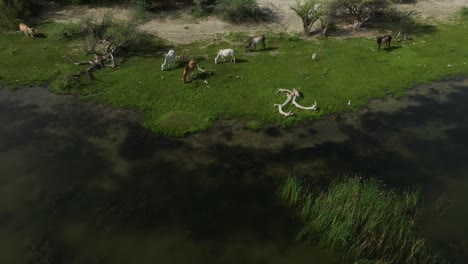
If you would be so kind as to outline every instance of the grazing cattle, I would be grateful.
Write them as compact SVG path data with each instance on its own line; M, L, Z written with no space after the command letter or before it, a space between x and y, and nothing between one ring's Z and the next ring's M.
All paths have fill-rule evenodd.
M35 29L33 28L28 27L26 24L22 23L20 23L19 26L20 31L26 35L27 37L29 36L34 37L35 31Z
M204 72L202 69L200 69L196 61L197 60L190 60L188 64L185 66L183 75L181 79L182 79L185 84L187 79L189 73L192 78L194 72L197 70Z
M265 49L265 37L266 36L262 35L261 36L253 38L248 42L245 48L247 49L245 50L252 50L252 47L255 51L256 49L256 45L260 45L261 43L261 49Z
M219 50L217 55L215 59L215 64L217 64L220 57L221 58L223 59L223 63L225 61L225 57L226 57L230 56L231 58L230 62L234 62L235 64L234 50L232 49L221 49L223 50Z
M162 65L161 66L161 70L163 71L168 68L170 63L175 63L175 52L172 48L165 56L165 59Z
M385 45L384 49L389 48L390 48L391 40L392 40L392 36L391 35L387 35L382 37L377 37L378 50L380 50L380 47L383 42Z

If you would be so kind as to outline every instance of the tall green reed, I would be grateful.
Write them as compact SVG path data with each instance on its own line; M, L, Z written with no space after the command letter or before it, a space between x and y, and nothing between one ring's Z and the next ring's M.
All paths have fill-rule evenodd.
M419 189L403 192L388 190L378 181L374 179L364 179L360 177L347 177L332 181L327 191L320 192L315 195L302 185L300 180L293 176L287 178L279 190L280 197L290 205L296 208L304 222L304 226L299 232L297 237L312 240L317 240L322 244L332 250L341 252L361 263L440 263L444 261L432 253L425 240L419 234L415 223L420 214L421 193Z

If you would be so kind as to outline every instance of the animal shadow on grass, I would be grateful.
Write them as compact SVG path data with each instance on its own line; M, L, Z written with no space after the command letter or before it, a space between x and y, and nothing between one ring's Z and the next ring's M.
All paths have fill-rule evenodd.
M237 59L236 57L236 61L235 64L242 63L246 63L251 61L244 59ZM228 64L226 63L231 63L227 61L224 63Z
M200 79L204 80L214 75L215 73L211 71L204 71L206 72L202 72L198 73L195 79Z
M278 49L280 47L267 47L263 50L266 51L273 51Z
M278 49L278 47L265 47L265 49L249 50L245 50L248 52L258 52L256 53L260 52L269 51L273 51ZM237 58L236 61L237 63Z
M202 72L194 73L192 77L187 79L186 83L192 83L194 80L197 85L198 85L198 81L202 81L207 79L216 74L214 73L216 72L205 70L207 71Z
M200 72L196 74L194 73L193 77L188 77L185 83L191 83L193 82L198 85L199 85L200 80L202 82L208 78L215 73L212 72Z
M169 67L170 68L166 70L168 71L180 69L184 69L190 61L191 60L196 60L199 67L203 69L207 67L201 67L199 66L204 66L200 64L202 62L206 60L203 58L192 58L192 59L189 59L177 60L174 65Z
M47 38L47 36L45 34L41 33L37 33L33 36L36 38Z
M383 49L380 49L385 51L387 52L390 52L394 50L400 49L402 47L400 46L391 46L391 47Z

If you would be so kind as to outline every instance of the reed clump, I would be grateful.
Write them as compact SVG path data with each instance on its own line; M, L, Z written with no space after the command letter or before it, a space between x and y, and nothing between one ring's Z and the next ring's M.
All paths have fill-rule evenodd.
M300 180L295 177L288 177L279 192L280 197L290 205L295 207L304 221L304 227L298 232L298 238L315 239L328 248L335 251L341 252L361 263L444 263L441 259L432 253L425 240L418 234L415 222L421 211L420 207L421 193L419 189L401 193L394 190L386 190L380 182L374 179L364 179L360 177L347 177L335 180L331 183L327 191L318 191L312 192L302 186Z

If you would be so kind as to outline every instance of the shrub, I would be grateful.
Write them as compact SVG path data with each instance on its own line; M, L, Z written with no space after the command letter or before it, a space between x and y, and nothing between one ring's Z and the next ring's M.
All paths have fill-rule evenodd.
M296 0L295 4L290 6L291 10L292 10L301 18L303 26L304 35L309 36L312 25L323 16L324 10L322 6L318 0L306 0L305 2L301 2L298 0Z
M64 41L69 41L75 39L77 39L81 37L80 25L75 23L56 23L49 29L49 34L52 39Z
M468 18L468 7L462 7L459 11L458 13L461 19L463 20L467 20Z
M23 2L25 1L17 0L0 0L0 31L13 30L17 29L18 25L18 18L25 18L29 16L30 12L28 8L28 5Z
M256 16L258 13L258 6L256 0L218 0L214 11L224 19L231 22L238 23L251 21L257 19Z
M151 44L154 37L137 29L137 24L129 21L118 19L107 13L101 21L97 21L91 17L87 17L82 20L80 24L80 32L86 52L91 53L93 47L98 41L103 40L113 43L114 45L127 50L128 51L143 51L150 50L155 46Z
M384 13L390 9L394 4L402 0L331 0L329 3L329 12L331 12L330 16L339 17L350 20L349 22L355 23L355 27L359 28L363 26L365 23L379 14Z

